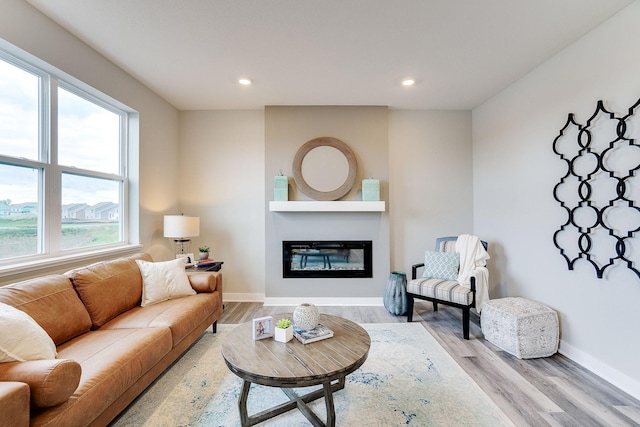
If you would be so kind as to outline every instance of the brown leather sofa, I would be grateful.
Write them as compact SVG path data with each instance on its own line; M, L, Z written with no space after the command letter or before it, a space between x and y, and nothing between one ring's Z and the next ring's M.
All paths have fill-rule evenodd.
M189 282L197 294L168 300L144 307L140 306L142 291L142 276L134 259L152 261L148 254L138 254L131 257L97 263L59 275L50 275L0 287L0 301L26 312L48 333L56 345L58 355L56 359L0 363L0 426L106 426L211 326L216 332L216 322L222 313L222 274L218 273L189 274Z

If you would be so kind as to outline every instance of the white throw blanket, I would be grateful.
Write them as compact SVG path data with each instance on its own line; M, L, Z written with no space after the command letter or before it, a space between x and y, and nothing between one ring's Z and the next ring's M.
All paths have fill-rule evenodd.
M462 285L469 288L472 276L476 277L476 311L480 314L483 304L489 300L488 287L488 270L486 267L486 262L490 257L478 237L467 234L464 234L459 236L456 242L455 250L460 254L460 267L457 281Z

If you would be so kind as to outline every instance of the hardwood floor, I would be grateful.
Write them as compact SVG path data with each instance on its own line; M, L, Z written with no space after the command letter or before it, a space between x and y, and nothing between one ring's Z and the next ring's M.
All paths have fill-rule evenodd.
M461 310L439 305L439 310L435 313L430 302L416 301L414 309L414 322L419 321L517 426L640 426L640 402L579 365L559 354L547 358L520 360L483 339L477 315L472 314L469 340L462 339ZM383 307L345 307L319 306L321 313L337 315L359 323L406 323L406 316L393 316ZM227 302L219 323L233 324L248 321L254 318L293 311L294 307L266 307L261 303L241 303Z

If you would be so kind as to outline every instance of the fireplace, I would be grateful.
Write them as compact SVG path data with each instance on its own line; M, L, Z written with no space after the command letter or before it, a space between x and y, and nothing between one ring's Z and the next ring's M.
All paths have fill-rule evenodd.
M283 241L283 278L372 278L372 241L352 241Z

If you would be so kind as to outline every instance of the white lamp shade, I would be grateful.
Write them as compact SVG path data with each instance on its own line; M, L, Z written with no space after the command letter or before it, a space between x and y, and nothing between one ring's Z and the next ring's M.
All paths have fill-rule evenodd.
M199 217L186 216L182 215L164 215L164 237L171 238L180 238L195 237L199 236L199 229L200 221Z

